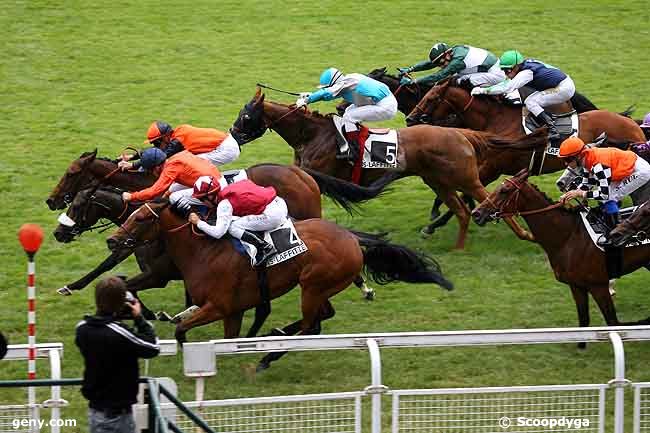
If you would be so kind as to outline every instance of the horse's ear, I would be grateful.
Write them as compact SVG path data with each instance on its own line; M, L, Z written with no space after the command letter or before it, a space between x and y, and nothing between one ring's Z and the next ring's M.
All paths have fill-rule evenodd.
M387 67L384 67L380 69L381 73L384 74L387 72Z
M262 93L262 91L261 87L257 86L256 88L255 99L258 99Z
M530 174L528 168L525 168L521 170L515 175L515 177L524 181L526 181L528 178Z

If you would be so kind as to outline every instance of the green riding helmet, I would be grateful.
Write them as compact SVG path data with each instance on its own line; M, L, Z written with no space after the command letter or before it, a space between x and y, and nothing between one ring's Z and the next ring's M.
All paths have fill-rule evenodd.
M429 54L429 58L431 62L435 64L438 62L445 52L449 50L449 46L445 43L439 42L434 45L431 49Z
M523 55L519 51L515 50L510 50L505 52L504 52L500 58L500 67L503 69L513 69L516 65L520 64L525 60Z

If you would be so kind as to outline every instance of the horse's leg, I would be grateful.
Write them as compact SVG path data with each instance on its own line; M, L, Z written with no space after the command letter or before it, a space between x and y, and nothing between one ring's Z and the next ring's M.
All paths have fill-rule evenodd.
M239 337L241 330L242 323L244 312L242 311L235 314L228 316L223 319L224 329L224 338L226 339Z
M177 324L175 332L175 339L182 345L186 340L186 333L192 328L213 322L224 318L223 314L219 312L217 307L210 301L208 301L194 314L190 317Z
M442 207L443 201L439 198L437 196L433 203L432 208L430 212L430 221L434 221L440 217L440 213L439 209L441 205Z
M251 327L246 335L246 338L250 338L255 337L262 326L270 314L271 312L271 306L270 302L263 302L255 308L255 312L254 321Z
M284 328L283 331L287 331L284 335L293 335L299 332L302 335L319 335L321 332L321 322L335 316L335 310L328 299L325 303L320 306L317 317L313 323L306 328L305 319L293 323ZM259 372L269 368L271 363L278 360L288 352L286 351L282 351L280 352L272 352L265 355L259 363L256 370Z
M165 272L165 268L160 269L156 268L152 268L137 275L130 279L126 280L127 289L138 299L141 305L143 316L150 321L156 319L156 315L147 307L139 297L138 292L141 291L153 288L164 288L172 278L175 275L169 275L169 273Z
M126 253L122 252L114 252L100 264L86 275L78 280L68 285L66 285L58 289L57 293L66 296L72 295L71 291L78 290L82 290L96 278L106 272L112 269L129 256L131 252Z
M617 317L617 313L610 294L608 284L590 288L590 293L598 305L605 320L608 326L616 326L621 325Z
M503 218L506 223L512 230L516 234L519 239L528 241L535 242L534 236L529 232L523 228L519 224L514 217L505 217Z
M361 291L364 298L364 299L369 300L374 300L375 296L375 291L372 287L367 286L365 281L361 274L360 274L355 278L354 283Z
M588 301L588 292L581 288L574 285L570 285L571 289L574 300L576 305L580 327L585 327L589 326L590 321ZM578 343L578 348L583 349L587 346L585 342Z
M439 189L439 197L442 197L448 207L456 216L459 222L459 230L455 249L463 250L470 220L470 214L468 209L455 191L444 189Z

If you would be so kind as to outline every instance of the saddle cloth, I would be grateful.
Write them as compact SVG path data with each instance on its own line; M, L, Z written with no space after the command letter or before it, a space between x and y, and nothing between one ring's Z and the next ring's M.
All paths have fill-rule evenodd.
M550 114L554 120L558 131L561 137L558 141L550 142L547 146L546 153L550 155L557 156L559 153L559 147L562 141L571 136L577 136L579 132L579 121L577 112L573 110L569 112L561 114ZM527 136L537 129L545 125L539 123L535 117L524 107L522 110L522 125Z
M222 174L224 178L229 185L239 181L248 179L247 173L245 169L234 169L232 170L223 171Z
M367 130L367 138L363 144L364 145L363 160L361 166L363 168L396 168L398 165L397 157L398 143L397 131L395 129L379 128L368 128L362 125L361 128ZM356 124L349 122L345 122L341 117L334 115L332 119L338 133L338 137L339 149L347 151L348 143L343 131L356 131L358 128ZM363 132L360 136L366 136Z
M581 211L580 214L584 225L594 244L602 251L605 249L597 243L601 236L606 232L606 228L603 222L602 212L597 208L593 208L588 211ZM636 206L625 208L620 210L621 221L627 218L638 208ZM646 239L642 241L632 241L625 245L624 248L633 246L644 245L650 243L650 239Z
M266 241L274 245L277 253L268 260L265 266L269 267L288 260L309 250L306 245L298 235L293 223L289 218L283 225L273 230L264 232L263 236ZM236 250L250 258L252 266L257 266L256 260L257 250L255 246L237 239L232 238Z

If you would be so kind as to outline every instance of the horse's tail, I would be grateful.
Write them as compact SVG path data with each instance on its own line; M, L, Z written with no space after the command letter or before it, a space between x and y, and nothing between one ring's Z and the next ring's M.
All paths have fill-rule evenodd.
M353 203L360 203L379 196L381 193L385 192L385 187L395 179L385 175L368 187L363 187L347 181L307 168L302 169L310 175L311 175L318 185L322 194L330 198L337 204L351 214L359 211Z
M580 93L575 92L573 97L571 98L571 102L575 110L579 113L590 111L598 110L598 108L584 95Z
M413 283L434 283L448 290L453 289L453 284L443 276L438 263L432 258L426 255L412 250L404 246L389 243L382 235L376 235L359 232L354 233L363 249L365 271L379 284L386 284L396 280Z
M636 110L636 106L634 104L629 106L622 112L618 113L619 114L622 116L626 117L631 118L631 116L634 112ZM641 120L635 120L636 123L640 125L643 121Z
M492 135L487 137L487 147L496 150L508 150L525 151L542 150L547 146L548 140L548 131L546 127L540 128L529 135L523 135L513 139Z

